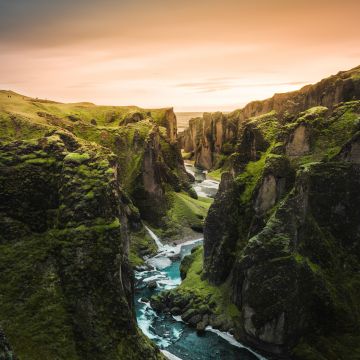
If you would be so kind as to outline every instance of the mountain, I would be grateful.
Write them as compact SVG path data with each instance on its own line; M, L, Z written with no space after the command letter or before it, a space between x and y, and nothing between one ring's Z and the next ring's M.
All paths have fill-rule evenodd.
M358 359L360 355L360 231L359 224L360 212L360 67L330 77L296 92L275 95L272 99L252 103L228 115L213 113L190 121L189 128L179 135L184 150L193 156L197 165L214 171L210 174L221 177L220 188L205 220L204 237L204 249L199 248L182 262L183 282L179 288L153 298L152 303L155 308L176 313L200 331L208 325L233 333L236 338L274 359L328 359Z

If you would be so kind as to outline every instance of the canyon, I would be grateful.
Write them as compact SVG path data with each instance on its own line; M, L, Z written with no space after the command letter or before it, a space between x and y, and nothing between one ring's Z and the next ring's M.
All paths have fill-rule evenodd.
M181 319L200 336L210 328L222 334L229 333L234 339L267 359L323 360L354 359L359 358L360 294L360 230L359 225L360 193L360 67L340 73L291 93L277 94L266 100L253 102L230 113L206 113L189 121L189 127L178 134L176 116L172 108L158 109L100 106L89 103L66 104L28 97L9 91L0 91L0 352L4 359L127 359L165 359L166 354L141 332L135 320L139 310L133 298L160 316L174 316ZM151 262L159 252L159 242L173 247L203 237L203 243L172 260L176 262L181 280L175 286L156 291L146 288L147 302L139 296L134 272L152 271L159 275ZM213 186L201 180L190 170L189 161L202 174L207 173L207 181L220 180L219 189L205 196L199 186Z

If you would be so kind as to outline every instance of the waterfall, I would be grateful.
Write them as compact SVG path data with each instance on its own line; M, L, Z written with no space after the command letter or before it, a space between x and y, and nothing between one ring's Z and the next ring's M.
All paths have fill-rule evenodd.
M144 225L145 228L151 237L155 242L159 250L161 250L165 247L164 246L161 242L159 238L148 226Z

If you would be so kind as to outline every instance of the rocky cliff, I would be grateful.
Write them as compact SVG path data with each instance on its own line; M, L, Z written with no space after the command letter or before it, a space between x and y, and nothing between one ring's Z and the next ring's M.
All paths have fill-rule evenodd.
M146 110L137 108L101 107L86 103L76 104L65 104L30 98L10 92L0 92L0 323L8 339L2 336L1 350L5 357L12 355L8 340L20 359L163 359L162 355L137 329L133 305L133 276L130 260L135 265L142 261L140 256L155 251L156 247L144 233L141 219L147 220L150 224L168 226L168 213L173 207L171 200L174 193L190 199L188 192L192 193L176 141L176 118L172 109Z
M233 166L231 173L223 173L220 190L206 219L204 249L204 277L212 284L219 286L225 283L230 284L229 296L240 312L240 318L237 328L239 338L266 352L285 358L312 359L355 359L359 354L357 331L360 323L359 312L359 294L360 235L358 210L360 203L358 191L360 176L358 144L359 139L360 101L351 101L327 108L315 107L298 114L293 122L283 124L274 117L254 119L244 131L241 141L245 151L234 154L232 160ZM262 143L261 152L253 144Z
M315 106L322 106L332 109L337 103L348 101L359 98L360 90L359 72L360 68L358 67L351 70L338 73L338 74L325 79L316 84L306 86L297 91L280 94L276 94L271 98L261 101L255 101L250 103L243 108L235 111L229 114L215 113L205 113L203 117L190 120L189 127L178 135L181 146L186 153L190 153L195 161L195 165L209 170L223 166L225 158L235 150L238 142L242 137L243 125L251 118L266 114L274 111L282 122L291 122L296 114Z

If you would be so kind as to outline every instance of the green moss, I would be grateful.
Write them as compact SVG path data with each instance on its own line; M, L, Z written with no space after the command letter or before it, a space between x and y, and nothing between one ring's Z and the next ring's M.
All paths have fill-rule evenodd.
M214 179L218 181L222 180L221 179L222 172L225 171L221 168L220 168L216 170L214 170L212 171L207 174L207 177Z
M244 203L248 202L252 196L255 188L261 178L265 165L266 159L269 154L270 150L260 156L262 157L256 162L251 161L246 165L245 170L236 178L237 182L243 184L245 188L240 197L240 200Z
M50 158L35 158L31 159L27 159L26 162L26 163L34 165L51 165L55 163L56 161L56 159Z
M360 122L359 113L360 101L351 101L339 105L328 117L325 116L328 111L326 107L315 107L308 110L299 117L296 122L292 123L287 126L288 129L293 129L301 123L308 123L311 127L311 154L292 160L295 166L322 160L329 161L333 157L338 154L342 147L359 129Z
M68 153L64 159L65 162L70 162L78 164L80 164L90 159L90 158L89 154L85 153L79 154L81 153Z
M166 228L159 231L162 238L169 238L178 236L180 232L188 230L190 228L196 231L202 231L204 218L205 218L208 210L212 202L212 199L199 197L197 200L184 193L168 192L168 200L170 204L169 209L166 215Z
M256 126L256 130L257 128L261 133L264 138L268 143L272 143L276 138L280 129L280 125L278 120L276 111L271 111L271 112L255 117L250 118L248 123L251 125Z
M340 359L349 360L357 360L360 355L360 349L359 344L360 336L346 335L340 335L336 337L326 337L322 336L317 338L314 336L310 336L310 342L303 339L297 344L293 351L293 356L295 360L336 360Z
M212 286L207 280L202 278L203 270L203 247L201 246L195 250L191 258L192 262L188 266L185 278L181 284L176 290L178 293L185 295L189 293L193 294L198 300L198 306L209 303L209 301L215 305L214 312L219 315L223 315L225 319L236 321L240 314L238 309L230 300L230 283L225 283L220 286Z
M182 158L185 160L190 160L192 157L192 153L187 153L182 151Z
M2 295L0 301L0 316L7 333L16 353L20 356L24 355L28 359L50 359L55 353L59 358L78 359L72 334L71 321L66 312L66 306L60 284L60 280L49 261L49 256L52 244L52 240L47 233L17 243L16 246L10 245L0 245L0 291Z
M88 199L93 199L95 195L93 191L90 191L84 196Z
M311 261L310 259L301 255L297 253L295 253L294 256L295 260L299 263L303 263L306 262L314 273L321 271L319 266Z

